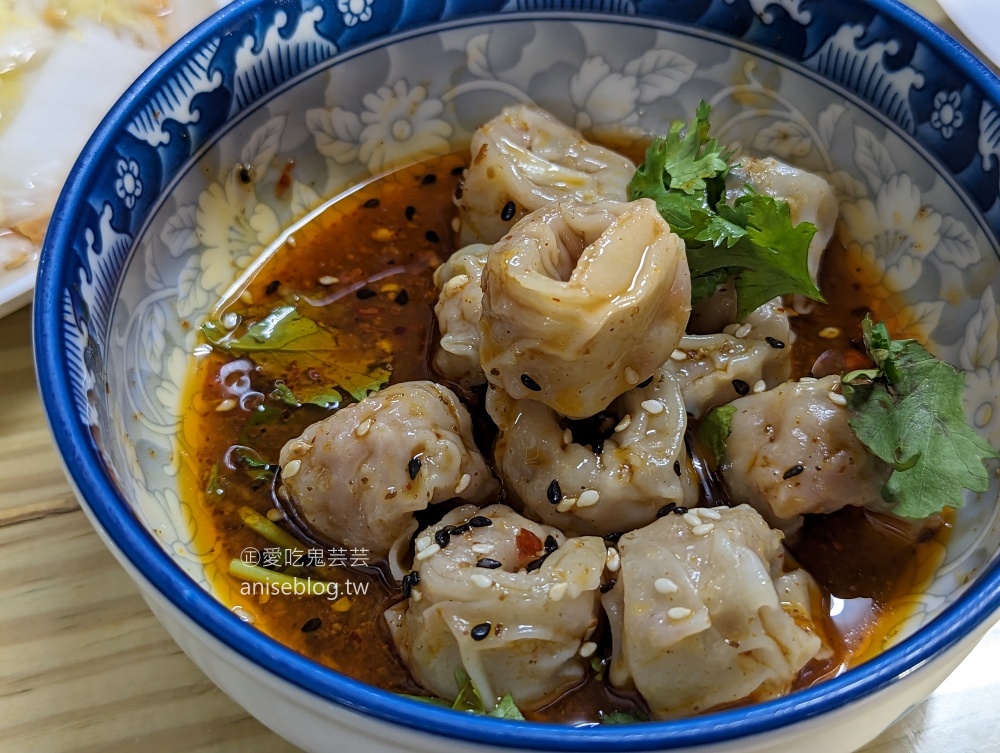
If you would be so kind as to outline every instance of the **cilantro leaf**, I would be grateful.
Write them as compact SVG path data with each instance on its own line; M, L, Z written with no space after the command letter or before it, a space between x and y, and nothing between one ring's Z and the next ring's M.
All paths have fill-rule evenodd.
M648 718L638 713L627 712L623 711L614 711L608 712L600 711L600 724L616 725L640 723L648 721Z
M965 417L962 399L965 376L950 365L938 360L914 340L892 340L884 323L874 324L867 316L863 323L865 345L878 369L849 373L843 377L843 393L855 415L849 422L860 441L875 455L893 467L893 472L882 490L882 497L894 506L893 512L902 517L923 518L948 507L961 507L963 488L979 493L987 489L989 477L983 464L986 459L997 457L997 452L970 427Z
M508 693L500 699L495 708L486 714L489 716L506 719L518 720L523 721L524 717L516 705L510 693Z
M719 284L734 276L737 296L737 316L740 320L759 306L780 295L799 294L821 301L825 300L807 270L808 248L817 228L809 223L792 224L789 205L782 200L763 195L746 186L732 204L725 203L725 180L732 155L708 135L710 107L702 101L692 122L686 125L679 120L672 123L666 136L654 139L628 187L628 199L649 198L655 202L661 215L685 243L692 280L692 300L697 301L712 295Z
M499 699L495 707L491 710L487 711L478 690L463 667L459 666L455 672L456 685L458 692L456 699L452 702L433 696L419 696L404 694L399 694L404 697L442 707L465 712L499 718L523 721L524 717L516 705L510 693Z
M294 363L317 363L326 379L359 401L372 392L377 392L389 382L391 372L388 365L367 363L367 348L360 338L328 327L304 315L292 306L284 305L276 308L259 321L250 323L242 334L228 330L219 323L211 320L202 325L202 333L211 345L217 349L250 357L265 370L280 375L288 371ZM320 393L308 397L292 398L298 401L313 402L324 407L339 401L331 398L338 393L333 388L324 388ZM287 401L287 395L281 394L280 399Z
M732 404L713 408L702 420L698 426L696 433L697 438L712 454L716 466L721 464L725 454L727 440L731 433L731 422L736 409Z
M339 392L331 388L318 388L315 394L310 394L310 390L299 389L300 395L296 395L283 381L279 380L275 384L270 396L292 407L300 407L304 404L309 404L328 409L336 409L343 399Z

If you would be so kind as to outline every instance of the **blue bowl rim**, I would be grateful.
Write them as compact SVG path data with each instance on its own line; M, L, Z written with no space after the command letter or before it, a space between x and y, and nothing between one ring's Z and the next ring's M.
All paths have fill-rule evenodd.
M136 518L94 446L89 429L78 421L68 372L63 361L62 292L76 283L69 235L73 233L73 207L84 203L89 171L144 90L155 89L192 45L226 32L231 22L250 17L271 0L238 0L213 15L163 54L123 95L87 143L59 197L40 260L33 315L36 372L47 418L66 470L92 516L115 547L159 593L199 627L251 663L305 691L349 709L422 732L500 747L589 751L669 749L728 741L802 722L860 700L887 687L986 626L1000 609L1000 560L994 560L956 602L916 634L864 664L826 682L773 701L678 721L577 727L493 719L446 710L383 691L319 665L248 625L187 576ZM949 59L996 101L1000 101L1000 80L975 56L933 24L895 0L867 0L874 10L907 28L935 50Z

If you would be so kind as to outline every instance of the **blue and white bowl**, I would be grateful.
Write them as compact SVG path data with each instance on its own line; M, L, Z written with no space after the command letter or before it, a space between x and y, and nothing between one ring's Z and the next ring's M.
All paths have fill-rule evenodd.
M42 257L35 308L37 366L48 416L71 480L94 524L176 640L218 685L275 731L309 751L336 749L444 751L519 749L557 751L854 751L928 694L965 656L1000 613L998 483L968 500L917 605L877 658L835 679L777 701L681 721L628 726L577 728L480 718L409 701L327 670L256 631L213 597L213 557L194 543L190 511L176 480L184 448L179 429L183 383L198 324L243 269L287 227L348 186L389 167L463 146L477 125L511 102L534 101L580 128L656 131L709 100L718 136L824 174L839 192L849 252L877 270L879 295L907 304L907 325L940 356L968 371L964 403L971 421L994 446L1000 446L1000 257L1000 80L937 29L892 0L327 0L249 0L227 7L172 48L126 93L89 142L55 210ZM273 190L288 159L297 165L290 191ZM254 171L250 186L238 181L241 165Z

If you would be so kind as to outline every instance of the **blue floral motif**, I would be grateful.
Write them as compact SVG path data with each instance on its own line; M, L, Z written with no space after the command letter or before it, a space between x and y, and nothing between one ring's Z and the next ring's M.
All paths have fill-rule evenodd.
M341 13L344 24L349 27L354 26L360 22L364 22L370 20L372 16L372 7L375 0L338 0L337 7Z
M135 205L137 198L142 194L143 186L140 176L139 164L133 159L126 160L122 159L117 162L117 171L118 177L115 182L115 189L119 198L123 199L127 208L132 209Z
M943 138L950 139L956 130L962 126L964 120L961 108L962 101L960 93L956 91L947 92L941 91L934 96L934 110L930 119L932 126L940 132Z

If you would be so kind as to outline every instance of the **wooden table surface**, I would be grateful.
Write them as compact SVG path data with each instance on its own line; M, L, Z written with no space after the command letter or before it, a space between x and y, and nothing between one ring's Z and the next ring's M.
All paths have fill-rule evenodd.
M128 577L106 550L79 507L65 479L43 415L31 358L29 308L0 319L0 652L0 751L7 753L113 753L120 751L207 753L293 753L296 749L261 725L228 699L188 660L154 618ZM863 750L867 753L996 753L1000 747L1000 626L994 628L961 667L925 702ZM911 0L911 4L934 21L943 23L944 15L933 0Z

